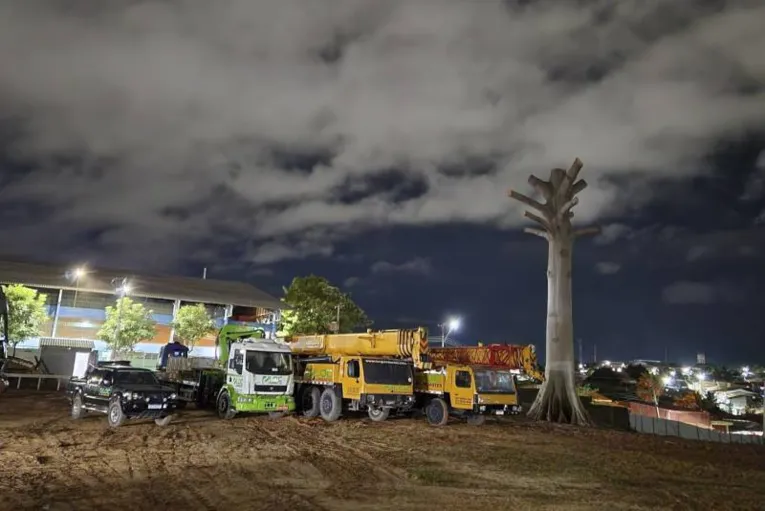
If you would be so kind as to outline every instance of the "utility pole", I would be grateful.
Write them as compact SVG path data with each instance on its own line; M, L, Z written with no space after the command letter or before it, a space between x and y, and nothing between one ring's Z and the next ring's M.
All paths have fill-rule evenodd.
M596 363L597 363L597 344L593 345L593 362Z
M579 362L580 364L584 364L583 355L582 341L580 337L578 340L579 354Z
M203 271L202 279L206 279L207 273L207 267L205 267L204 266Z

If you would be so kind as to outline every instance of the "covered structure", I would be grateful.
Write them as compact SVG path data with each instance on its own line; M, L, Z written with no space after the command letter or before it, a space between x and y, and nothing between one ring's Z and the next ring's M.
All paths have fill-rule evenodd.
M136 350L155 354L174 337L172 322L182 305L203 303L218 328L233 321L263 328L269 336L274 334L281 306L280 300L246 282L162 275L146 275L127 270L86 267L77 271L74 264L70 266L6 260L0 260L0 284L20 284L33 288L46 295L49 317L41 332L41 337L57 341L79 340L92 342L96 350L105 351L106 347L97 335L105 319L105 307L113 305L117 298L117 287L126 282L129 286L128 295L134 300L142 303L150 310L157 324L154 338L138 344ZM215 335L211 334L201 340L194 351L195 356L213 356L215 348ZM42 348L40 338L24 340L17 348L36 350Z

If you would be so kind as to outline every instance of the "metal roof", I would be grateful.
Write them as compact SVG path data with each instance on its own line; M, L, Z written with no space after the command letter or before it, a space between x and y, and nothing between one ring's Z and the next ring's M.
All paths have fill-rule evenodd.
M139 275L130 271L102 269L87 267L87 274L79 279L78 284L67 276L72 270L72 266L20 262L0 260L0 283L9 284L16 283L41 288L74 290L110 294L115 294L115 287L111 280L127 277L131 288L130 295L139 297L188 301L269 309L281 309L285 306L281 301L247 283L232 281L173 276L147 275Z
M58 347L93 350L94 348L94 343L92 340L80 339L56 338L51 338L41 337L39 345L41 347Z

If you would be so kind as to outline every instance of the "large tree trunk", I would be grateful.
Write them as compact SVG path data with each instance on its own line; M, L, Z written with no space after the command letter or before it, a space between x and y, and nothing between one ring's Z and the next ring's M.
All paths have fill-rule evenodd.
M548 267L547 271L548 287L548 301L546 331L546 355L545 380L529 412L529 416L535 419L584 425L590 422L586 411L582 405L576 391L574 350L571 282L572 250L572 236L569 228L563 227L549 239Z

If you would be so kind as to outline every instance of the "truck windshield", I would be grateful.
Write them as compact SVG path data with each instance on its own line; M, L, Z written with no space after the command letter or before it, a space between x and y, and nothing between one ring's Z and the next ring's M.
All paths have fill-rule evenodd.
M292 370L291 355L287 353L274 352L254 351L247 350L246 355L246 370L253 374L279 374L284 375L291 374Z
M486 369L475 370L476 387L477 393L515 393L514 376L510 371L505 371Z
M367 384L409 385L412 383L412 367L409 363L378 360L370 359L365 359L363 363L364 379Z
M115 383L119 384L138 385L157 385L158 381L152 372L148 371L117 371L115 375Z

